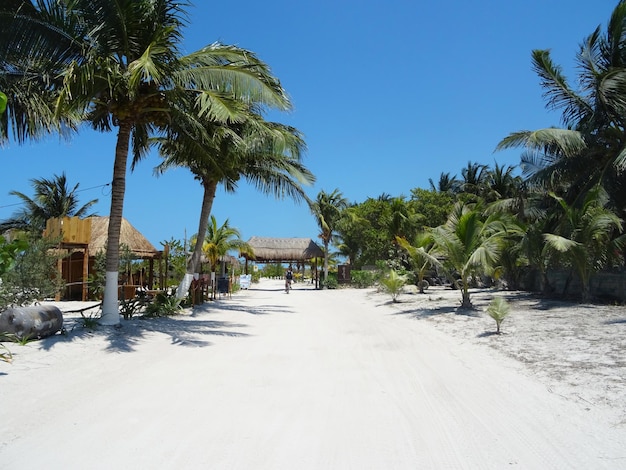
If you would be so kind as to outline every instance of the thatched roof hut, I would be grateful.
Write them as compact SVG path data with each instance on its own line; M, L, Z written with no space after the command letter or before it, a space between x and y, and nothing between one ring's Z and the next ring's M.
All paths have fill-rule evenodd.
M324 256L322 249L309 238L279 238L257 237L250 237L248 243L253 249L254 255L243 255L247 259L262 262L301 262L315 258L319 258Z
M161 253L136 229L124 218L122 218L120 237L120 244L126 245L134 255L138 258L146 259L159 257ZM108 234L108 229L109 217L94 217L89 218L91 221L91 238L89 242L89 252L93 255L102 250L106 249Z
M109 217L93 217L82 219L75 217L69 217L48 219L44 235L59 240L59 250L68 252L66 257L59 261L59 272L62 278L66 283L66 291L62 297L67 298L86 300L88 295L89 274L93 271L96 253L106 250L108 231ZM131 294L125 295L127 299L134 291L134 284L138 282L142 287L147 277L149 286L153 286L153 262L162 258L162 252L157 250L146 238L125 219L122 219L120 234L120 244L125 244L130 250L134 259L149 259L149 268L147 274L139 274L140 281L134 280L134 273L130 273L123 284L130 287ZM158 284L163 284L163 278Z

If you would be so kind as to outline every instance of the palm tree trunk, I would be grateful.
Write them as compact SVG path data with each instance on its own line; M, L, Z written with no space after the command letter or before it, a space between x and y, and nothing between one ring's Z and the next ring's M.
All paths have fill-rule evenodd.
M204 190L199 224L196 242L192 255L187 264L187 270L177 289L176 296L179 299L184 298L187 294L191 285L194 275L198 274L201 260L202 250L207 230L209 218L211 213L212 207L216 192L218 182L211 180L202 182Z
M462 299L461 308L467 308L469 309L473 307L473 306L471 302L469 288L469 282L467 278L463 277L462 277L461 281L462 285L461 287L462 295Z
M100 323L104 325L116 325L120 323L120 318L118 300L119 256L119 247L125 189L125 182L129 143L132 126L132 122L123 120L120 124L117 139L111 193L111 202L109 218L106 260L106 281Z
M324 244L324 288L327 288L328 282L328 257L329 241L325 239L323 240Z

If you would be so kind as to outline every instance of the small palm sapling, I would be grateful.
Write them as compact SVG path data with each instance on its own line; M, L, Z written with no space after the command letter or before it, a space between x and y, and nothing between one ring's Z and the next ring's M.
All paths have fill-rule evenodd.
M496 333L500 335L500 326L505 317L509 314L510 310L510 305L502 298L498 297L493 299L487 309L488 314L496 321L497 330Z

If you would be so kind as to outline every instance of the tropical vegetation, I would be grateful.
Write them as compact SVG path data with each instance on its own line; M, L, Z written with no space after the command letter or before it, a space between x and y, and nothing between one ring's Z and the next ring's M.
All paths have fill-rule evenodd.
M602 270L624 269L623 216L626 204L626 0L619 1L604 31L599 27L583 40L576 55L578 76L573 87L547 49L532 51L531 60L550 109L562 111L560 126L512 132L497 144L496 150L521 148L520 167L470 161L456 173L443 173L426 188L414 188L406 195L385 194L350 203L338 188L330 192L321 190L313 201L308 199L302 187L315 181L301 160L306 145L298 129L263 119L265 109L288 110L292 105L276 76L252 52L215 43L187 56L180 52L185 4L169 0L111 1L45 1L23 2L19 16L0 7L5 27L0 33L0 56L5 57L0 74L0 87L8 97L7 112L0 118L2 137L20 142L53 132L67 135L86 123L101 131L117 130L109 239L105 271L117 282L120 254L118 233L123 205L126 165L129 154L134 168L154 145L163 159L157 173L174 166L187 168L204 189L196 241L182 274L186 245L177 259L181 293L185 291L185 281L199 271L202 253L214 258L224 252L210 241L222 230L210 213L218 185L232 192L243 178L264 193L306 201L319 227L319 237L324 249L324 279L331 280L331 258L337 254L349 262L358 284L370 283L370 267L379 266L388 274L379 282L399 285L409 279L423 289L427 274L460 291L462 307L471 308L470 288L498 283L515 288L541 289L545 294L557 293L551 273L566 271L565 295L577 279L580 300L592 300L592 277ZM115 322L116 294L112 294L104 311ZM32 220L43 220L23 197ZM492 310L502 312L505 307L496 305Z
M65 132L78 129L81 123L87 123L98 131L107 132L117 129L117 139L115 147L107 245L107 272L102 321L105 325L119 323L117 288L120 232L125 191L127 162L130 152L132 169L140 162L150 149L150 137L167 132L172 123L195 121L194 131L206 135L206 123L239 122L242 108L247 113L249 103L281 110L289 109L290 102L278 79L271 74L269 67L248 50L214 43L186 55L181 50L187 3L171 0L80 0L66 1L42 0L37 2L23 1L16 9L16 1L0 8L0 16L3 26L0 36L0 55L3 59L0 75L0 86L7 95L9 112L3 115L1 134L7 139L9 129L19 142L51 132Z

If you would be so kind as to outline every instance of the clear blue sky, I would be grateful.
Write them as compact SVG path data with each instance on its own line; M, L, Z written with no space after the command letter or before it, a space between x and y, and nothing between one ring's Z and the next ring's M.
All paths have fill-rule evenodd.
M321 189L330 192L337 187L350 202L357 202L386 193L393 196L408 195L413 187L429 188L428 178L437 181L441 172L457 174L469 161L490 164L518 165L520 151L493 152L498 142L511 132L560 125L560 114L546 111L538 78L531 70L531 50L551 48L554 60L563 66L571 84L575 85L574 57L582 40L600 24L604 32L616 0L491 0L432 2L409 0L325 0L313 2L285 0L214 2L197 1L190 11L190 23L184 34L187 53L216 41L252 50L271 67L292 98L296 110L287 114L270 114L266 118L295 126L304 133L308 148L304 163L316 174L317 183L306 191L313 199ZM112 176L115 136L85 129L68 143L54 138L20 147L13 143L0 150L0 220L11 216L19 200L8 192L15 189L32 196L31 179L66 173L70 184L80 183L82 203L98 197L97 214L108 215L110 200L107 184ZM156 179L152 171L158 160L153 154L128 175L124 216L160 250L160 241L189 237L197 231L202 189L189 172L179 168ZM228 217L230 224L240 230L244 241L254 236L317 238L318 230L307 206L265 197L242 182L235 196L219 190L212 211L220 224Z

